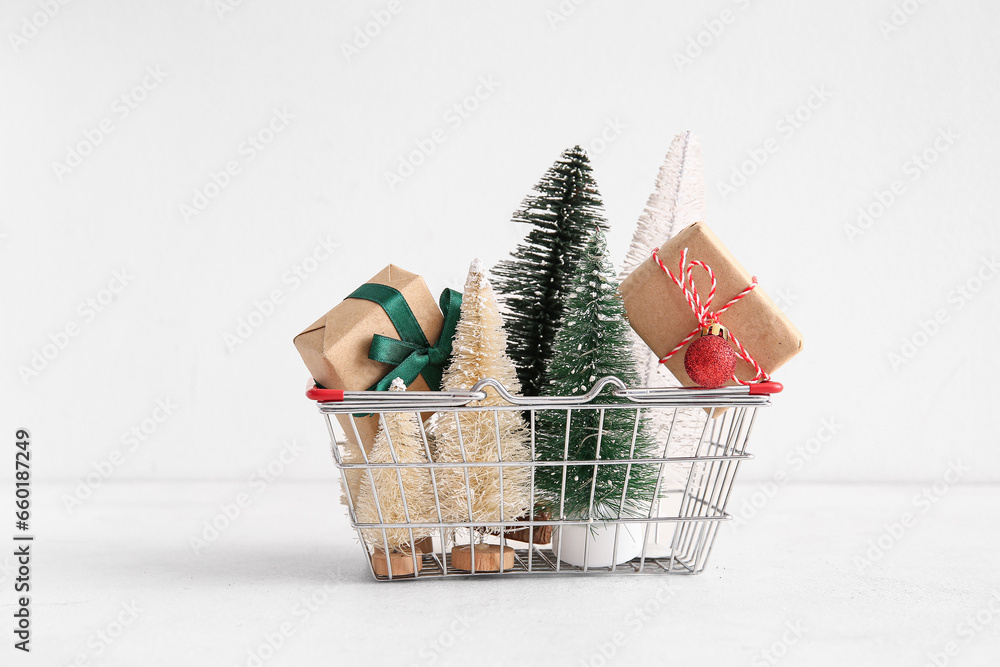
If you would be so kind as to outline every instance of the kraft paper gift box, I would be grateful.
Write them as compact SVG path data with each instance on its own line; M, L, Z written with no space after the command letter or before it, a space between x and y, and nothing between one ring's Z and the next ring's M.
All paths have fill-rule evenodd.
M698 321L681 290L651 256L623 280L620 287L630 325L658 357L662 358L698 325ZM741 343L766 373L772 374L803 348L802 335L768 295L759 283L756 288L722 314L719 319ZM751 284L752 276L729 251L703 221L686 227L661 247L658 254L665 266L677 275L681 253L687 247L687 260L701 260L713 269L718 284L711 308L716 311ZM683 368L686 345L664 364L684 386L695 386ZM710 292L711 282L707 272L696 266L693 275L698 292L703 301ZM742 380L750 380L757 374L752 365L740 358L735 374ZM731 380L726 384L737 384Z
M314 379L325 388L352 391L367 390L394 370L394 365L369 359L369 353L375 334L395 339L400 336L385 310L378 303L360 298L347 298L295 337L293 342ZM395 289L402 295L427 339L431 344L438 340L444 325L444 316L422 277L390 264L369 280L368 284L384 285ZM379 426L378 415L354 417L360 441L356 443L350 415L336 415L355 451L348 450L348 457L362 462L357 446L363 446L366 453L370 452ZM428 383L421 373L408 385L407 390L430 391ZM425 421L433 413L423 413Z

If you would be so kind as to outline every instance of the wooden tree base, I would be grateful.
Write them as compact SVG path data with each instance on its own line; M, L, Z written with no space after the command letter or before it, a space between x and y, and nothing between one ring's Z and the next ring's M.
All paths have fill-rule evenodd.
M545 545L551 543L553 531L553 527L549 525L537 526L518 529L505 533L505 539L510 540L527 543L532 542L537 545ZM531 519L537 521L542 521L549 520L552 516L547 512L540 512ZM518 519L519 520L527 520L527 515ZM531 541L532 530L534 534Z
M376 575L381 576L388 576L390 567L393 577L405 576L414 574L413 563L413 558L409 551L394 551L389 553L389 566L387 567L385 551L376 548L371 557L372 565ZM416 551L416 559L417 571L422 571L422 553L418 548Z
M514 548L504 546L501 557L501 545L488 544L480 544L475 546L475 571L480 572L489 572L513 569L515 558ZM470 545L454 546L451 552L451 567L459 570L472 571L472 549Z

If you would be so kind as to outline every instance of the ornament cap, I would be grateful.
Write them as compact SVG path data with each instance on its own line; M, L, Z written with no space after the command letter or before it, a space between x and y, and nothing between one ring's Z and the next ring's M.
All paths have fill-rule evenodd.
M718 322L712 322L702 327L701 331L701 335L714 335L722 337L726 341L730 340L730 336L728 328Z

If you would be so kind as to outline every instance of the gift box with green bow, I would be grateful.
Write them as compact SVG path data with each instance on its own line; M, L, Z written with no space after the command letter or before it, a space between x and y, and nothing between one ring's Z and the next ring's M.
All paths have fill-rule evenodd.
M400 377L410 391L440 390L442 372L451 352L451 344L460 311L461 294L446 288L437 303L421 276L390 265L351 293L339 304L293 339L294 343L316 382L322 387L351 391L369 390L386 391L394 378ZM354 432L348 415L337 415L349 440L369 451L374 441L379 422L377 416L354 416L360 442L354 442Z

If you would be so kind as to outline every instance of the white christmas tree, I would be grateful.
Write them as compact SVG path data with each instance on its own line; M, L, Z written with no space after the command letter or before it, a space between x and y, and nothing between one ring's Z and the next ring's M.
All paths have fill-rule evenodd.
M675 137L659 170L654 189L639 220L619 278L624 279L640 264L650 258L653 249L662 245L679 231L692 223L705 220L705 187L700 140L695 135L687 131ZM672 410L652 410L652 429L658 441L663 442L669 433L671 439L669 455L688 456L693 455L704 426L705 414L700 408L679 409L675 421ZM660 364L657 356L633 330L631 334L641 385L649 387L679 386L679 382ZM681 484L686 480L688 468L670 465L665 471L667 485L663 489Z
M372 480L368 479L367 473L362 473L358 480L360 487L356 497L355 511L358 523L382 523L405 524L408 518L410 523L429 523L438 521L429 467L376 467L371 469ZM400 413L384 413L384 425L380 427L368 458L370 463L428 463L417 413L404 412ZM379 549L391 551L410 548L412 543L432 534L433 528L386 528L384 539L382 529L376 528L361 529L366 543ZM400 378L395 378L389 391L405 391L405 386Z
M689 130L675 137L659 170L654 189L640 217L619 278L623 279L639 265L649 258L653 249L659 246L689 224L705 220L705 188L700 140Z
M467 390L482 378L496 379L512 393L519 393L520 388L514 364L507 354L507 342L496 296L480 261L475 259L470 267L462 301L461 314L452 346L452 356L442 380L443 390ZM437 473L437 482L443 517L446 521L485 522L513 521L530 509L531 468L516 466L440 468ZM503 461L527 461L531 459L530 434L519 411L485 411L438 413L431 431L434 458L436 462L496 462L501 452ZM508 405L492 388L486 388L487 398L470 404L474 408Z

